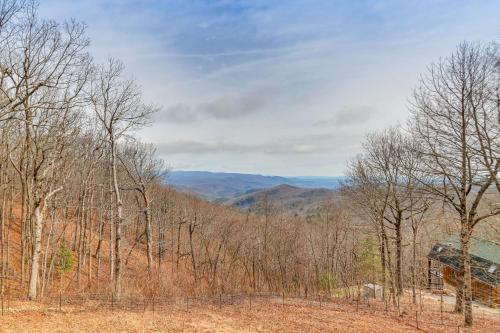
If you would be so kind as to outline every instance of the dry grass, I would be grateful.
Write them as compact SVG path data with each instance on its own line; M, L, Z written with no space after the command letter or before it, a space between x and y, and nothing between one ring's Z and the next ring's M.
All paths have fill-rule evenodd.
M382 332L386 333L399 332L457 332L454 315L446 314L446 321L450 326L421 326L421 330L416 330L414 317L408 315L397 318L394 313L386 313L366 308L357 310L354 304L323 304L321 308L311 301L294 301L288 300L286 305L282 306L279 299L268 301L254 301L251 310L247 302L233 305L225 305L221 309L213 305L198 305L187 311L182 305L174 306L154 312L150 309L146 311L80 311L68 309L61 313L53 309L49 310L39 307L31 308L20 303L15 306L23 310L6 313L1 319L1 332L306 332L310 333L321 332ZM494 332L499 326L500 322L492 317L486 317L479 325L474 328L473 332Z
M335 313L325 310L313 309L283 308L275 307L262 307L252 310L233 307L220 310L204 308L195 308L188 313L178 309L172 311L152 312L113 312L107 311L87 313L83 312L62 314L56 313L25 313L8 316L7 320L3 320L2 331L7 332L306 332L336 332L373 332L373 328L377 325L377 318L372 316L346 313ZM405 332L412 330L404 324L395 323L385 332Z

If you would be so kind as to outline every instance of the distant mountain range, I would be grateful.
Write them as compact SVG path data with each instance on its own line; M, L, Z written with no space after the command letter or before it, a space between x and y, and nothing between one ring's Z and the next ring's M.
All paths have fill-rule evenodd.
M253 209L258 203L267 200L275 205L279 206L295 213L306 213L311 210L318 207L322 203L335 197L335 191L323 188L301 188L284 184L286 185L280 185L267 189L252 191L249 193L237 196L224 202L224 203L243 210Z
M261 190L267 190L280 185L288 185L289 187L283 187L280 192L284 195L293 193L299 194L297 190L304 189L315 189L334 190L339 188L342 177L290 177L268 176L252 174L230 173L223 173L200 171L172 171L165 178L166 183L181 191L194 194L207 200L223 202L230 200L236 201L250 195L256 195L252 193Z

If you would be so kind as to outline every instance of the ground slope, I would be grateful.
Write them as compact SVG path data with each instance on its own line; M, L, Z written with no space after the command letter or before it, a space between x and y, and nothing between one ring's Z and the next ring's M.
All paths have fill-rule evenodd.
M390 308L388 312L384 311L382 304L373 303L338 302L322 303L312 300L287 299L284 306L280 298L255 301L250 305L248 300L233 304L225 304L220 307L215 304L196 304L188 309L181 303L152 311L151 306L145 310L141 308L132 311L116 310L112 311L108 308L90 310L66 309L60 312L55 308L27 309L7 312L0 318L1 332L153 332L234 332L238 333L257 332L359 332L363 333L374 332L394 333L407 332L464 332L463 326L459 328L461 316L451 313L451 307L446 308L442 324L439 318L438 303L426 301L426 306L419 314L418 330L415 315L415 308L404 306L399 316L394 308ZM476 324L470 332L494 332L500 325L499 317L491 314L476 314ZM16 309L24 304L13 304Z

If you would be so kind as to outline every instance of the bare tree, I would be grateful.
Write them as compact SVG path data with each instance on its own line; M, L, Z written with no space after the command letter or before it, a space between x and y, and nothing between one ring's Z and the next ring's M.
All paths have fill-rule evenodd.
M416 240L419 226L430 205L429 197L424 195L420 185L415 181L416 169L419 165L419 153L414 148L414 143L411 137L404 135L399 127L393 127L381 132L369 134L363 145L363 154L350 164L348 172L348 178L343 191L347 198L356 208L357 214L372 222L378 237L382 270L382 282L384 286L383 294L385 294L385 275L388 268L398 295L403 293L403 241L404 227L408 226L412 229L413 258L411 267L413 298L416 303ZM394 240L395 255L394 259L395 265L394 270L386 262L391 262L391 244L390 240Z
M4 0L0 1L0 31L2 31L5 27L18 12L24 7L25 3L25 1L19 0Z
M105 134L110 153L111 180L114 194L116 218L115 229L115 266L114 289L115 296L119 299L121 295L121 281L122 265L121 250L123 215L123 202L118 178L117 165L118 160L117 151L118 141L131 131L136 130L147 124L151 114L157 110L153 107L146 105L141 101L141 94L138 86L133 80L124 78L124 68L122 63L114 59L110 59L105 66L101 66L97 68L91 82L89 97L98 122Z
M498 148L500 133L498 117L498 100L494 78L495 66L499 60L498 49L494 46L487 46L464 42L458 46L453 54L431 65L427 74L421 78L420 83L415 91L413 100L411 126L422 155L423 166L428 176L420 180L427 190L440 198L455 210L460 220L461 257L457 291L456 311L464 311L465 324L469 326L473 324L471 301L471 280L469 250L469 240L475 226L481 221L500 213L500 206L480 207L488 190L495 186L498 190L498 172L500 165L500 154Z
M375 174L367 160L363 155L360 155L348 165L347 178L342 189L342 193L346 198L345 202L347 202L354 208L356 215L369 222L376 234L379 242L379 250L381 262L382 293L385 300L387 282L386 277L388 271L389 273L389 281L391 294L395 303L394 294L396 290L395 285L395 281L392 266L392 254L388 235L389 231L385 222L385 213L387 209L390 194L386 187L382 186L380 178Z
M153 255L153 233L152 228L151 205L152 200L151 195L152 186L157 182L161 181L161 177L165 175L166 169L162 160L156 157L156 150L153 145L142 143L136 140L129 140L124 146L120 159L128 175L132 181L134 190L138 192L142 199L142 205L141 210L143 211L146 224L144 234L146 235L147 247L148 271L150 279L152 275Z
M53 22L39 19L36 4L31 3L23 9L22 16L14 33L5 40L1 58L3 62L2 99L8 101L4 107L7 111L12 122L16 123L22 135L21 143L23 148L17 155L11 154L11 162L18 172L23 188L23 207L31 206L29 210L24 211L25 215L32 214L33 222L30 284L28 296L32 299L36 298L41 236L45 203L59 189L53 186L58 183L54 175L63 160L67 139L71 138L78 116L75 112L81 109L80 92L86 80L90 57L84 52L89 42L85 36L85 26L73 21L60 25Z

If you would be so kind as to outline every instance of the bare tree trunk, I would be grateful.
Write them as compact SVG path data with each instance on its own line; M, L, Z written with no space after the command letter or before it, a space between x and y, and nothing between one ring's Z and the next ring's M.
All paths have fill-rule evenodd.
M387 236L387 235L384 230L382 234L382 235L385 240L387 254L386 259L387 257L387 267L389 274L390 293L393 301L393 303L396 307L396 298L395 296L397 292L396 291L396 286L394 274L393 270L393 266L391 258L392 256L392 252L391 252Z
M39 202L35 205L33 214L34 220L34 240L32 257L31 262L31 271L29 284L28 299L33 300L37 297L37 288L39 268L39 258L41 250L42 225L43 221L42 203Z
M11 187L9 202L9 222L7 228L7 247L6 260L5 271L8 275L9 270L10 256L10 232L12 227L12 223L14 219L13 211L14 191L14 184L12 184Z
M396 244L396 280L397 294L399 295L403 294L402 270L402 245L401 224L401 220L400 216L398 216L398 220L396 224L395 223L396 240L395 238Z
M151 218L149 203L149 199L148 197L145 189L143 189L143 197L145 205L145 210L144 215L145 213L146 227L147 250L148 270L148 275L150 279L152 275L153 255L153 244L152 233Z
M473 322L472 309L471 273L469 250L470 238L470 232L468 229L468 225L464 225L466 226L462 226L461 237L461 247L462 249L461 258L463 270L463 285L462 289L463 295L463 307L465 322L466 326L472 326Z
M46 287L50 274L50 269L52 265L47 265L47 261L50 257L51 263L54 258L54 239L56 227L56 223L57 221L55 215L55 209L50 212L50 230L48 239L46 244L42 262L42 283L40 292L40 296L43 298ZM46 270L49 269L49 271Z
M92 239L93 237L92 232L93 228L92 219L94 199L94 191L92 190L90 197L89 203L88 224L88 228L87 228L89 233L88 240L88 274L87 279L88 287L90 290L92 278Z
M412 300L413 304L416 304L416 255L417 257L416 250L416 231L417 230L413 229L412 238L412 263L411 267L412 281Z
M5 255L5 221L6 213L5 215L6 203L6 192L4 188L2 195L2 202L0 220L1 218L1 229L0 233L1 241L1 272L0 291L2 299L3 299L4 289L4 280L6 272ZM3 172L0 179L0 186L3 182Z
M197 268L196 264L194 248L193 239L193 235L195 228L196 224L196 216L195 218L195 222L194 224L192 223L189 224L189 239L190 245L191 259L193 272L194 280L195 285L198 279L197 272Z
M77 273L76 271L77 279L77 283L79 287L80 285L81 270L83 265L83 261L84 253L83 255L85 245L84 234L85 232L84 223L86 212L85 201L86 203L86 189L87 185L85 180L82 185L83 189L79 202L80 202L79 207L79 212L78 216L77 225L79 225L78 232L75 229L75 238L78 233L77 252L78 256L77 261Z
M98 284L101 262L101 249L103 240L104 228L104 221L102 212L103 208L103 202L102 204L103 195L103 193L100 198L100 204L98 212L98 217L99 221L98 228L98 241L95 254L96 258L96 276L97 282Z
M109 186L110 190L109 195L109 204L110 202L109 211L109 279L112 284L114 282L115 270L115 257L114 253L115 231L114 208L113 190L112 173L110 167L110 179Z
M380 254L381 266L381 270L382 278L381 276L382 286L382 298L385 302L386 296L386 259L385 254L386 256L385 246L386 248L385 241L383 235L379 235L380 243Z
M176 259L176 271L178 274L179 268L180 255L181 237L181 229L183 222L180 220L179 220L177 228L177 240Z
M21 254L20 258L21 274L21 287L25 286L24 285L26 272L26 265L25 265L27 258L27 232L28 234L27 227L28 227L27 222L28 219L26 217L27 213L27 197L26 193L25 182L21 180L21 217L20 221L21 227Z
M117 217L115 225L115 260L116 264L115 271L115 280L114 291L116 299L120 301L121 295L121 277L122 269L121 246L122 233L123 211L123 204L120 193L119 189L117 172L116 167L116 159L117 161L115 141L111 141L111 146L112 177L113 184L116 203L116 209Z

